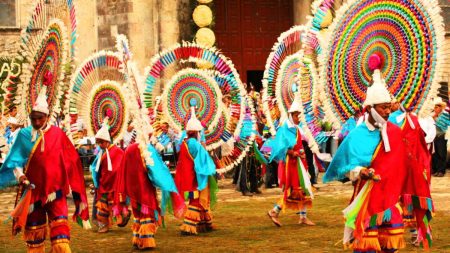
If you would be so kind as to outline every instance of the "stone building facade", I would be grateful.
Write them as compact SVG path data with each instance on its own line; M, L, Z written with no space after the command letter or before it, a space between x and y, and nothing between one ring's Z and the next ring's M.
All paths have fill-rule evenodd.
M141 71L148 65L151 58L157 52L183 40L190 40L193 36L191 16L193 3L195 4L195 0L74 0L76 5L78 38L77 43L77 64L90 55L98 50L113 49L115 42L114 35L118 33L124 34L128 37L132 51ZM34 0L1 0L0 5L0 50L0 57L12 57L19 48L20 31L28 21L28 14L33 5ZM306 15L310 14L310 5L313 0L292 0L294 25L306 23ZM446 38L450 42L450 3L446 0L439 0L443 9L448 31ZM343 0L336 0L335 8L339 7ZM227 0L214 0L218 2ZM447 83L449 78L447 73Z

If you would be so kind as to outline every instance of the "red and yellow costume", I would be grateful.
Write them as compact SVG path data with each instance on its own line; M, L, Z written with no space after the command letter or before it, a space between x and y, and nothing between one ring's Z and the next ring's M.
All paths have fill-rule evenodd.
M209 231L213 229L212 220L211 201L214 201L217 190L217 186L215 180L212 176L216 173L216 168L214 163L209 155L202 145L194 138L189 138L183 141L180 147L179 158L176 169L175 179L175 183L179 192L182 196L186 192L189 200L189 204L184 216L184 221L180 228L183 233L190 234L196 234L199 232Z
M417 242L422 244L425 249L431 246L431 228L429 224L431 220L434 209L430 191L431 177L431 156L428 151L427 144L425 140L425 135L419 124L417 117L411 113L405 114L402 113L398 116L403 117L400 123L404 138L405 144L407 173L406 175L402 198L403 210L403 214L405 225L413 228L417 228ZM393 113L394 118L399 113Z
M386 127L390 145L390 150L386 152L380 136L380 131L374 128L370 130L366 122L358 126L348 135L339 148L323 179L326 182L342 178L358 166L369 168L373 168L379 181L358 179L354 181L355 188L351 203L343 212L346 219L346 227L344 233L344 244L357 252L394 251L405 247L405 243L403 238L404 230L401 207L399 201L402 194L406 175L406 167L404 141L401 130L389 121Z
M152 165L146 165L144 158L145 152L142 152L138 143L131 145L126 149L123 160L123 165L117 175L116 180L115 209L123 209L127 196L131 201L132 212L134 217L134 223L132 227L133 234L132 245L140 249L152 248L156 247L154 236L162 221L162 216L164 216L166 207L166 202L171 198L173 210L175 217L180 217L185 207L182 199L178 194L172 177L169 170L162 160L155 148L150 143L147 147L150 156L148 159L152 160ZM160 188L162 193L161 204L158 203L156 187Z
M112 210L114 199L114 190L117 171L119 171L122 165L122 161L124 153L120 148L115 145L110 145L108 148L108 154L106 152L102 152L101 156L96 158L91 166L91 171L93 178L94 184L96 188L96 194L97 198L94 202L97 208L96 217L99 223L106 226L111 226L112 222ZM97 170L97 165L98 159L101 159L98 171ZM109 165L108 156L110 160L110 168Z
M13 179L12 172L18 168L23 168L23 173L35 187L31 192L30 204L29 209L23 212L29 211L26 222L24 237L28 247L28 252L44 252L44 244L47 234L47 217L50 230L50 237L52 244L52 252L70 252L69 242L70 234L66 196L72 193L76 208L73 219L89 228L87 201L82 166L76 150L63 131L56 127L50 126L42 131L38 131L40 135L36 140L32 142L32 127L25 128L20 131L8 157L0 171L1 181ZM18 192L18 198L22 195L23 191ZM22 229L16 225L15 230Z

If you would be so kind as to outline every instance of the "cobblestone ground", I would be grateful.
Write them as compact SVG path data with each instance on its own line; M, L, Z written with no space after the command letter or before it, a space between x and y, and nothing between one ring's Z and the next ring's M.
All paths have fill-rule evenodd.
M271 224L264 213L280 196L281 190L277 188L269 189L262 189L263 193L252 197L246 197L235 191L234 187L229 179L219 181L220 190L218 197L219 206L215 213L215 218L220 229L214 233L196 237L194 240L180 237L176 226L181 222L168 217L168 228L158 230L157 240L158 246L157 252L211 252L211 248L197 248L201 245L207 245L215 247L215 252L242 252L246 246L249 252L295 252L291 249L303 250L303 252L344 252L339 246L343 225L340 213L345 206L352 192L353 188L350 183L343 184L341 183L319 184L315 197L314 206L309 216L317 223L316 227L310 229L307 236L302 232L298 232L295 219L299 219L295 215L286 213L282 218L283 224L290 222L280 230ZM72 223L72 231L73 235L72 248L74 252L133 252L130 245L131 233L129 229L115 229L107 235L100 235L92 231L83 231ZM433 177L432 186L432 193L436 209L438 213L434 220L434 228L435 246L430 252L450 252L450 172L447 176L440 178ZM10 233L10 223L6 224L2 222L12 210L15 197L15 188L0 192L0 252L24 252L24 246L20 237L11 238ZM404 252L423 252L409 246ZM295 233L295 237L285 237L290 233ZM86 239L94 246L87 247ZM70 205L69 213L73 213L73 205ZM271 238L269 242L267 238ZM316 243L320 240L320 244Z

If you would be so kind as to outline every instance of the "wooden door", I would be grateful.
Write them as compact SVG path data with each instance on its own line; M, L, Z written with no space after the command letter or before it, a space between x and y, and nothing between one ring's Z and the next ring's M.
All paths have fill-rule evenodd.
M281 33L289 29L293 24L293 0L214 0L215 12L215 20L216 24L214 30L217 38L216 42L217 46L224 54L232 60L240 75L243 82L247 82L247 71L264 70L266 61L271 49L277 38Z

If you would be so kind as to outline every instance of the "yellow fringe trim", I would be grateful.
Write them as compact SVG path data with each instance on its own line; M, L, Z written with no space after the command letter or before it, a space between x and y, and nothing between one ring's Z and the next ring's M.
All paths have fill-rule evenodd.
M212 221L213 217L212 212L209 210L206 211L205 209L203 212L202 210L201 216L201 220L206 222L209 223Z
M154 248L156 247L156 243L154 238L141 238L143 239L139 239L138 242L133 245L135 245L140 249Z
M65 225L66 226L68 226L68 222L67 219L57 219L59 220L55 220L50 223L50 227L52 230L52 228Z
M137 246L139 249L152 248L156 247L156 243L154 237L147 238L143 238L133 237L133 244ZM140 225L140 227L138 233L139 236L144 236L153 235L153 237L157 230L157 226L153 223L148 223L150 224L144 224Z
M111 212L112 214L112 210L111 206L106 203L105 203L100 200L104 200L106 199L102 197L102 199L97 201L96 206L98 210L96 217L99 222L103 224L108 225L108 227L112 227L112 217ZM105 217L99 214L101 213L108 214L108 217Z
M34 229L30 229L26 228L23 234L23 239L26 241L34 241L44 239L44 240L46 239L47 231L47 227L45 226L40 228ZM37 246L43 244L44 242L40 243L42 244L27 244L28 247Z
M194 234L198 235L197 228L196 226L183 223L180 227L180 230L188 233Z
M37 247L27 247L27 253L45 253L45 245L46 244L42 243L43 244Z
M370 249L378 251L381 251L381 247L379 242L378 237L364 237L360 240L356 241L356 240L350 245L349 246L350 249L362 251L368 250Z
M154 223L151 223L147 224L141 224L139 231L139 235L154 235L157 231L157 227Z
M189 206L184 215L184 218L192 221L199 222L201 219L201 211L197 208L193 206ZM199 211L190 210L190 208L192 208L197 210Z
M404 238L403 234L391 235L384 234L380 234L379 239L380 243L383 248L392 249L401 249L406 247L405 239Z
M138 233L140 228L140 223L136 221L134 221L134 222L131 227L131 228L133 232L134 233Z
M69 245L69 242L62 242L56 243L52 242L52 245L50 253L71 253L71 249Z

